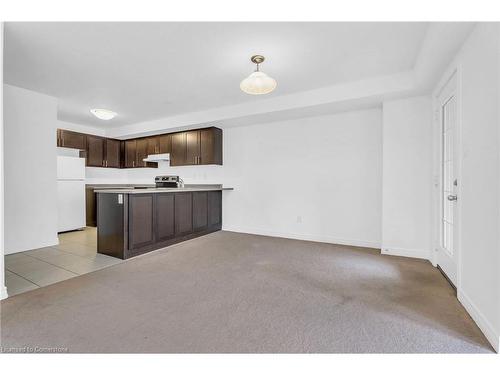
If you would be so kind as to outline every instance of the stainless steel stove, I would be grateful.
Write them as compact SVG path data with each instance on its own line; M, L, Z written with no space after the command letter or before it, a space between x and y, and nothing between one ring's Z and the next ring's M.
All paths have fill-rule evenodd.
M164 176L156 176L155 178L155 182L156 188L175 188L182 187L183 185L182 179L178 176L168 175Z

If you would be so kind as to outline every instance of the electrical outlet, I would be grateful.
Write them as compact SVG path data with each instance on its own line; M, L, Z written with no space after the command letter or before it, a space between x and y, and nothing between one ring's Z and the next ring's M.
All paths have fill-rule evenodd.
M298 215L300 216L297 216L296 221L298 223L302 223L302 216Z

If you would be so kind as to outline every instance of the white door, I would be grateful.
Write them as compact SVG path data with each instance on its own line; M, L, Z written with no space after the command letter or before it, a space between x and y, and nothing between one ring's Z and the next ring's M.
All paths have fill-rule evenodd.
M458 110L456 88L456 78L454 75L443 88L438 98L440 138L441 151L440 156L440 211L439 232L440 236L438 250L438 257L437 262L439 266L453 284L457 286L458 244L458 215L457 202L460 198L458 195L458 165L458 128L457 124L458 118Z

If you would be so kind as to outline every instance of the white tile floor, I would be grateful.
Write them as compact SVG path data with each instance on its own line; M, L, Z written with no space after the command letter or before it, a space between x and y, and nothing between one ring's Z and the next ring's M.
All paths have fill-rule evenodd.
M97 253L97 237L96 228L87 227L82 231L67 232L59 235L59 245L9 255L5 256L6 279L7 293L11 296L61 281L100 269L122 262L122 260Z

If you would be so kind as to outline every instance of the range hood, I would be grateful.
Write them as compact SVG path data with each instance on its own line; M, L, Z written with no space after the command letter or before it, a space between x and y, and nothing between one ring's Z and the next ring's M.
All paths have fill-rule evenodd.
M169 161L170 159L170 154L168 153L164 153L162 154L152 154L143 159L144 162L156 162Z

